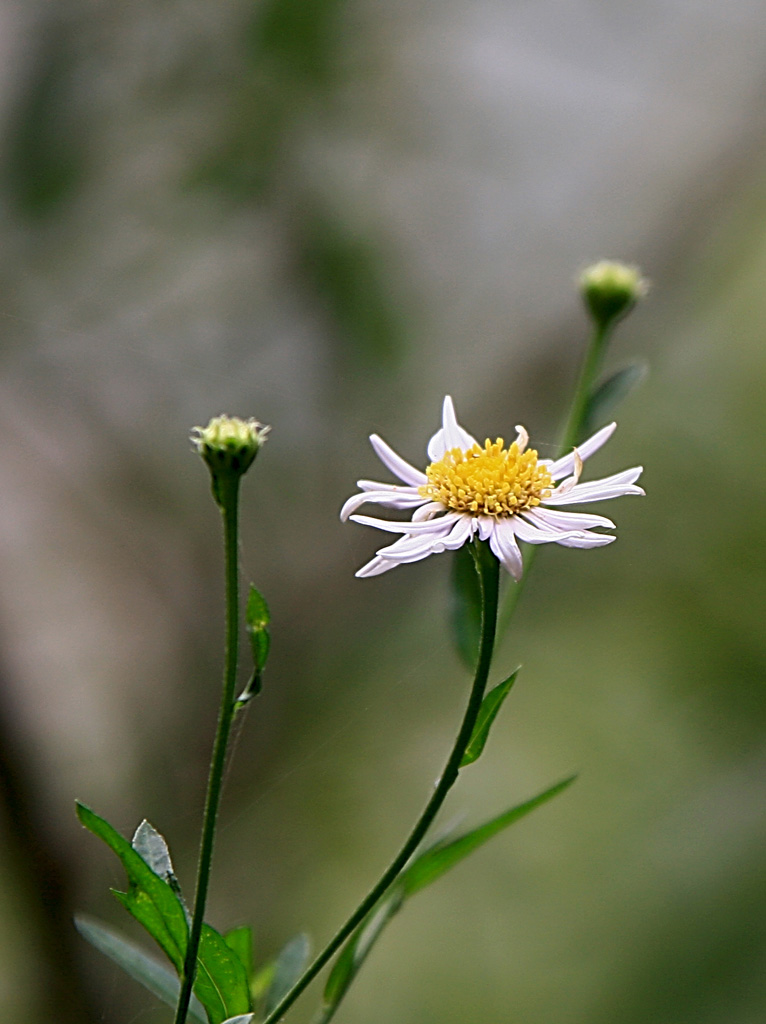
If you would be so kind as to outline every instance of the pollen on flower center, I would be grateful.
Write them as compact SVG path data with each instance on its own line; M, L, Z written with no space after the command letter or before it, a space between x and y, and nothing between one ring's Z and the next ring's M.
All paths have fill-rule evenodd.
M553 487L552 478L547 468L539 464L537 452L533 449L522 451L514 441L507 450L501 437L493 443L487 438L483 448L476 444L466 451L456 448L446 452L441 460L432 463L426 468L427 482L418 489L424 498L441 503L450 510L471 515L510 516L537 505L551 494Z

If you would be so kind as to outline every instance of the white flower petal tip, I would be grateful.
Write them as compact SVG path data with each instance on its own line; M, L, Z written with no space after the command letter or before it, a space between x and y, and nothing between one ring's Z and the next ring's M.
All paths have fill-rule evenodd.
M561 510L556 507L645 494L636 482L643 470L638 466L607 477L580 483L585 461L603 446L616 430L615 422L605 426L572 451L555 461L539 459L534 449L528 449L529 435L523 426L516 425L516 443L505 450L500 442L481 445L458 423L452 398L446 395L442 409L442 426L429 442L427 472L416 469L399 456L375 433L369 439L383 465L402 482L389 484L364 479L357 482L361 491L344 502L340 518L400 535L355 573L360 579L382 574L398 565L419 561L433 554L459 548L475 536L486 542L505 570L518 581L524 573L519 541L531 544L555 543L565 547L586 549L611 545L615 535L596 531L615 528L612 520L598 514ZM357 510L366 503L411 513L408 520L389 520L358 514Z

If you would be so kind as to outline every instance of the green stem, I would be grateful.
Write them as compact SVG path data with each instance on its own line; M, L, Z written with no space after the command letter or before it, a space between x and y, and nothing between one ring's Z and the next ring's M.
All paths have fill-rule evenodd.
M222 696L211 762L204 813L193 914L183 971L183 977L174 1024L185 1024L193 988L210 875L217 816L221 794L227 749L234 712L239 630L238 541L238 519L239 477L220 481L217 494L224 521L226 616L225 658Z
M480 581L482 605L481 639L477 666L465 714L453 747L442 774L427 805L400 851L376 884L345 923L276 1007L262 1023L275 1024L283 1015L346 940L361 923L398 876L424 837L458 776L460 764L473 732L486 687L494 648L497 616L499 580L499 564L485 543L475 541L471 547Z
M596 324L591 334L585 356L576 386L572 404L556 457L560 458L574 448L582 439L588 416L589 407L600 371L607 345L616 321L613 320L605 324ZM498 633L501 637L509 625L529 574L539 551L539 546L531 545L524 559L524 571L522 577L516 584L512 584L507 591L499 617Z

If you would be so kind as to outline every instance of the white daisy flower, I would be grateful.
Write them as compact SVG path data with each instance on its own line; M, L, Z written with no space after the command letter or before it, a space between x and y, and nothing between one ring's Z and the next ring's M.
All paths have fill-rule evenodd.
M616 428L615 422L601 429L574 451L554 461L540 458L535 450L527 448L529 437L524 427L516 426L516 440L506 449L502 438L480 444L458 424L451 396L444 397L442 427L431 439L426 450L430 461L424 472L410 465L375 434L369 437L377 456L402 484L391 484L359 479L361 492L348 499L341 510L340 517L403 536L377 551L376 556L355 574L359 577L375 576L404 563L419 561L429 555L457 549L476 536L488 543L501 564L518 581L524 570L518 540L534 544L554 542L567 547L588 548L610 544L616 537L594 531L598 528L614 528L614 523L606 517L589 513L560 511L556 507L610 499L624 495L645 493L635 482L643 471L640 466L591 482L579 483L583 462L607 441ZM353 513L367 502L413 513L410 521L390 521Z

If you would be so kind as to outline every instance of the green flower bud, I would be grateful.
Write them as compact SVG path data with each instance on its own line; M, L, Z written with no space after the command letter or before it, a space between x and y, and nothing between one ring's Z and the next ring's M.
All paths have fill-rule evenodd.
M270 429L254 419L245 420L235 417L221 415L210 420L207 427L193 427L191 439L198 452L210 469L213 482L213 493L217 502L221 504L221 483L225 481L235 481L246 472L254 460Z
M615 322L629 313L639 299L646 295L649 283L642 276L639 268L614 261L603 260L588 267L581 275L579 281L580 290L587 308L595 323L603 328Z

